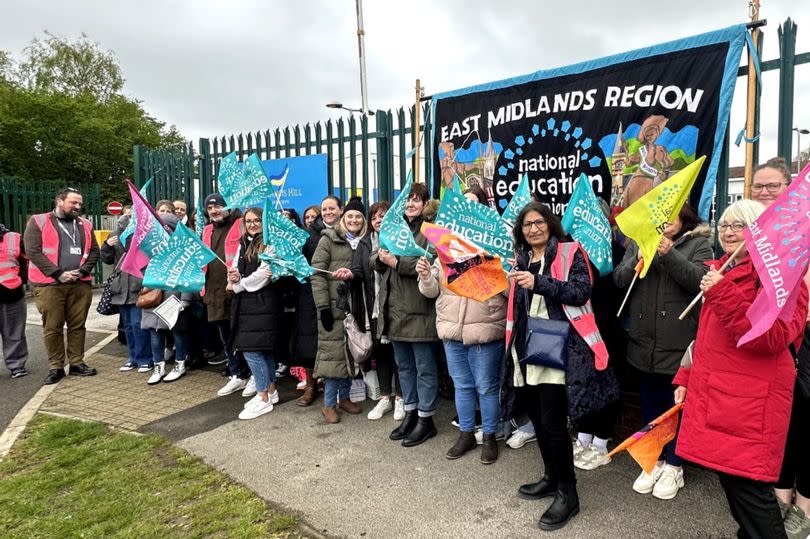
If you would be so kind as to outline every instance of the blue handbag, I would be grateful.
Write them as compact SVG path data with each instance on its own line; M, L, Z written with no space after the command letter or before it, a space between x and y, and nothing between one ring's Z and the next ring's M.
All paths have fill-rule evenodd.
M524 295L526 306L527 323L524 356L519 362L525 365L532 365L548 367L562 370L566 369L568 353L568 342L571 326L568 320L564 321L530 317L529 312L528 294L524 289Z

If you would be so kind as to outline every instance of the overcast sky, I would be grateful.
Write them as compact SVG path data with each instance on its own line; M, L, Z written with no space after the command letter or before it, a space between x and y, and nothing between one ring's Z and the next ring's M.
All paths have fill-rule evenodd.
M117 54L126 80L125 93L142 100L146 110L162 121L176 125L184 136L196 142L200 138L336 118L341 115L323 106L336 99L350 106L360 106L355 0L137 0L3 0L0 21L0 48L18 57L28 42L46 30L74 39L82 32ZM704 0L700 2L620 0L531 1L425 0L364 0L369 108L390 108L413 103L415 78L419 78L430 94L610 55L748 21L747 0ZM778 58L777 28L789 15L798 25L797 53L810 51L810 0L762 0L761 17L769 20L765 30L764 59ZM776 153L778 71L764 74L761 156L766 158ZM810 129L810 63L796 69L796 101L793 125ZM732 134L744 126L745 86L739 79L731 119ZM745 154L735 149L731 164L741 164ZM810 145L810 136L804 136L802 147Z

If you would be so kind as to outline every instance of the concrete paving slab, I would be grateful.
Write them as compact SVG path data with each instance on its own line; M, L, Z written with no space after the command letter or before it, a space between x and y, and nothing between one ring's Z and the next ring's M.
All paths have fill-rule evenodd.
M525 501L514 496L518 485L539 479L542 469L536 443L514 451L503 444L500 461L487 467L479 462L477 450L456 461L448 461L444 455L457 436L457 430L448 424L454 408L444 400L437 418L440 436L416 448L404 448L387 437L396 424L389 415L377 422L346 414L339 425L324 425L318 404L304 410L289 402L278 406L273 412L251 421L234 421L182 441L178 444L241 482L267 500L303 517L320 532L335 537L538 537L537 521L551 500ZM671 502L633 493L631 486L640 470L626 453L599 470L578 473L582 512L565 529L554 533L554 537L688 537L733 537L735 530L723 494L713 473L689 466L686 473L687 487Z

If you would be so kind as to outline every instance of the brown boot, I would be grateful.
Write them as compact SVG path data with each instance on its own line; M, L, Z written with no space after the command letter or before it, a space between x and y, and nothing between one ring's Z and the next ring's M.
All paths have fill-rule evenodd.
M322 413L327 424L335 424L340 422L340 416L337 411L335 407L322 407Z
M353 414L360 414L363 410L361 405L350 401L351 400L340 400L338 406L340 408L348 413Z
M315 379L312 376L312 369L306 369L306 387L302 395L297 400L297 405L303 407L309 406L314 402L317 397L317 388Z

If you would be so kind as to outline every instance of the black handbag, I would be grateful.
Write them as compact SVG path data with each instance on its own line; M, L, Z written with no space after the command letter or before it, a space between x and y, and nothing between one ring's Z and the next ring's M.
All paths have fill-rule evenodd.
M532 365L548 367L562 370L566 369L568 353L568 341L571 325L567 320L563 321L539 318L534 318L529 315L529 305L528 294L524 289L524 295L526 306L527 324L524 357L519 361L525 365Z
M110 276L105 280L105 285L98 302L96 310L98 314L107 316L117 314L119 313L119 306L111 303L113 294L111 288L112 281L120 274L120 270L116 268Z

